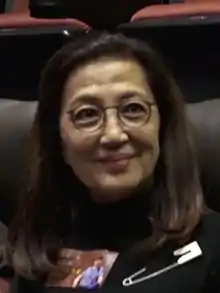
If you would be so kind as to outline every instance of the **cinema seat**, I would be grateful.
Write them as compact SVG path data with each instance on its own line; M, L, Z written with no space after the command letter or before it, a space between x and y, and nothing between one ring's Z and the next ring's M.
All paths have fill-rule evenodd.
M43 28L69 27L76 30L85 30L90 29L88 25L82 21L73 18L53 19L47 19L41 18L37 19L33 17L31 17L29 9L29 1L27 0L19 1L21 0L12 0L12 6L7 13L0 13L0 30L11 29L19 29L24 28L28 29L39 28L45 27Z
M178 24L178 21L185 20L184 25L188 24L205 22L210 20L212 18L219 17L220 11L220 1L212 0L205 1L205 0L187 0L182 3L171 4L155 5L148 6L138 11L133 15L131 19L131 23L157 21L164 25L174 24Z
M86 0L76 0L72 1L66 0L30 0L29 3L30 11L32 16L39 18L52 18L57 17L55 18L71 17L79 19L87 23L92 27L96 29L113 29L120 24L129 21L134 12L148 5L154 4L161 3L161 0L116 0L104 1L94 0L90 1Z
M89 29L89 26L85 23L79 20L75 19L39 19L31 17L28 13L10 13L6 14L1 14L0 17L0 31L3 29L12 29L27 28L31 29L32 28L37 28L41 27L48 28L55 27L53 28L65 27L63 26L68 27L72 29L85 30Z

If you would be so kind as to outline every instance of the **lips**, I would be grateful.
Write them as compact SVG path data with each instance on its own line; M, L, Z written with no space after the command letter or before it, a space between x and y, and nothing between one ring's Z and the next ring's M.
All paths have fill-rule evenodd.
M116 155L107 156L102 158L98 160L99 163L110 172L115 173L119 173L125 171L129 165L130 162L134 155L122 154L114 154Z
M125 160L128 160L134 157L134 155L128 154L115 154L113 155L109 155L98 159L98 161L103 162L117 162Z

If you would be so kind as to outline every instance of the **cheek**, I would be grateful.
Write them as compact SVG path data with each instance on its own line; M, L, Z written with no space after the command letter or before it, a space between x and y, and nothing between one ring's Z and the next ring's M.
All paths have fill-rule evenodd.
M63 158L66 164L70 166L74 173L76 177L84 183L88 187L94 184L94 178L95 174L94 165L90 161L99 139L95 135L88 136L88 134L84 135L73 127L71 123L70 123L64 119L60 121L60 135L62 142Z
M73 138L73 134L69 135L66 131L61 133L62 142L63 158L65 162L68 166L70 166L76 177L84 183L86 183L89 177L89 174L91 174L91 170L88 170L87 153L89 153L86 146L89 142L85 139L78 137L74 136L74 140Z
M144 174L144 177L147 177L154 173L154 170L156 166L159 157L160 151L160 149L158 141L154 141L156 142L152 143L152 147L143 152L143 156L141 159L141 163Z
M140 144L141 153L140 164L143 174L144 172L144 177L150 176L153 172L158 160L160 152L159 139L159 125L156 125L149 128L143 129L141 129L133 135L133 140Z
M144 175L145 178L153 174L159 157L160 152L159 141L159 140L155 138L155 141L151 140L151 145L148 144L148 147L143 152L140 164L141 164Z
M60 134L62 142L63 158L66 164L70 166L74 173L78 178L80 180L87 186L89 186L93 184L95 173L94 166L90 162L91 157L96 146L98 139L96 136L85 136L80 132L73 128L72 126L65 123L64 124L60 123Z
M65 120L61 120L60 125L60 135L62 143L64 155L67 151L68 152L79 154L85 153L90 150L95 143L94 137L89 136L84 134L73 127L72 123L69 122L64 119Z

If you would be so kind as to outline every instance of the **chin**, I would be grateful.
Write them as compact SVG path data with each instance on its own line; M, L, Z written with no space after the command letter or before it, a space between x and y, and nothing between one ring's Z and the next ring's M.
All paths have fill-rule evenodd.
M93 195L93 199L99 202L116 202L130 197L139 184L141 180L130 180L127 182L119 182L117 179L117 182L105 182L100 183L94 190Z

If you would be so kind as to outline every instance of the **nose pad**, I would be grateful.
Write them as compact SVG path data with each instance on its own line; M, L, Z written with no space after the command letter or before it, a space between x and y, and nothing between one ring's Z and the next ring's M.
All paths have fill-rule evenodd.
M115 146L121 145L129 140L128 134L124 131L123 127L120 122L117 116L116 111L114 111L114 113L109 109L108 113L106 110L105 125L105 126L103 134L101 138L101 144Z

